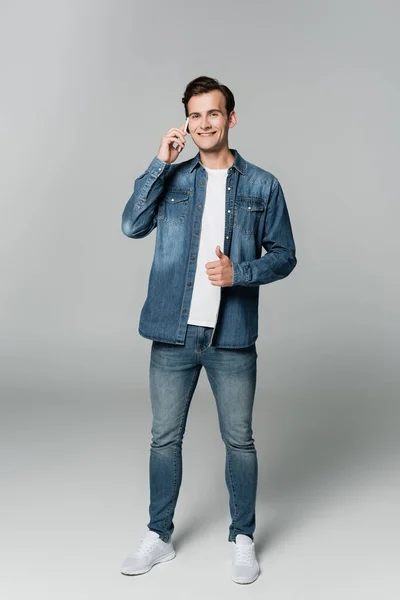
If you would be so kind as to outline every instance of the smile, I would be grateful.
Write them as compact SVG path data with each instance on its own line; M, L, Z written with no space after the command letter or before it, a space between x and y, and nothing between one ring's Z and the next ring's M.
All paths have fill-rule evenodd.
M211 132L213 133L206 133L208 134L200 133L199 134L200 136L207 137L212 135L216 132Z

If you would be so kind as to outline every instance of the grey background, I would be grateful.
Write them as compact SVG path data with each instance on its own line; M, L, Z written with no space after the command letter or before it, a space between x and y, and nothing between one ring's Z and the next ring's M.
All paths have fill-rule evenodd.
M399 156L398 3L386 1L220 2L49 1L1 3L1 264L0 309L1 357L1 585L5 598L129 598L133 597L218 598L225 594L257 598L375 598L380 591L387 600L398 598L399 470L398 409L399 369L398 186ZM193 401L184 442L184 476L175 518L176 559L137 578L122 577L118 570L123 557L136 546L148 520L148 451L151 419L148 392L149 341L139 336L137 326L153 254L155 233L142 240L127 239L120 231L120 216L137 178L157 153L162 134L185 121L181 97L188 80L202 74L216 77L231 88L236 98L237 125L230 133L230 146L279 178L286 196L297 246L298 266L289 278L261 288L257 392L254 413L254 431L260 466L256 539L262 574L252 586L237 586L229 580L228 498L223 475L225 451L219 435L215 404L203 370ZM197 149L190 139L180 161L193 156Z

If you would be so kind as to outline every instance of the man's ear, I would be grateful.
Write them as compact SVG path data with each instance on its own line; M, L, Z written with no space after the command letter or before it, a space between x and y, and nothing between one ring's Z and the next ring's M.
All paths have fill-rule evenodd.
M230 114L228 120L228 124L229 128L231 128L235 126L237 122L236 113L233 109Z

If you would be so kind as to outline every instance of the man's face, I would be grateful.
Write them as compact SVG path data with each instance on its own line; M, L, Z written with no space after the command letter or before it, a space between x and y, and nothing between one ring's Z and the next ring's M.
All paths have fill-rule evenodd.
M219 150L228 145L228 130L236 124L236 118L235 111L232 111L228 119L225 103L225 96L218 90L212 90L214 91L191 97L188 103L188 112L189 120L188 129L194 142L200 150L206 152L210 151L214 152Z

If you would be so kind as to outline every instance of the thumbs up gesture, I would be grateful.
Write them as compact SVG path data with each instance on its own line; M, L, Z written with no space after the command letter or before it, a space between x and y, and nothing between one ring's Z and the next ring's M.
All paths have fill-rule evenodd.
M206 272L210 281L212 285L223 287L227 287L232 285L233 277L233 269L231 260L221 250L220 246L216 246L216 255L220 258L216 261L209 262L205 264Z

